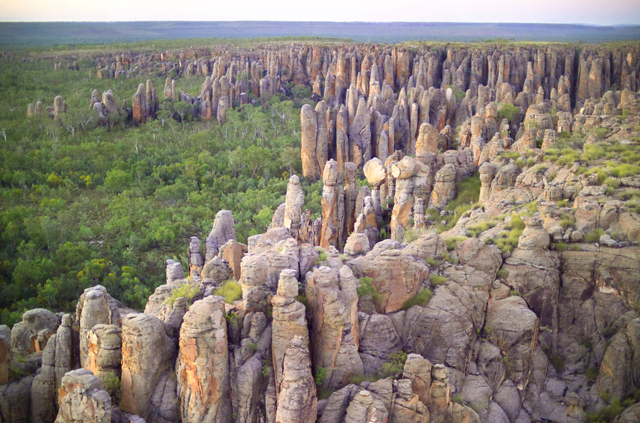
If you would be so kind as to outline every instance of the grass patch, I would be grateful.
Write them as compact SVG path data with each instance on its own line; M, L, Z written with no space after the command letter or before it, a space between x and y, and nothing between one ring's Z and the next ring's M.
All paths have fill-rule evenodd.
M568 214L564 213L561 215L561 219L560 226L565 230L571 227L575 227L575 216Z
M505 227L509 231L504 231L495 238L494 243L502 252L510 252L517 247L521 235L525 227L525 225L520 215L516 214L512 214L511 222Z
M556 244L555 242L555 247L556 251L561 252L563 252L567 250L568 246L566 243L562 242L557 242Z
M566 166L567 165L572 165L580 158L580 154L576 150L569 148L565 148L561 150L561 151L556 162L560 165Z
M464 401L462 395L460 394L456 394L451 397L451 402L459 404L464 405Z
M619 187L620 185L620 181L617 179L609 177L604 180L604 184L608 185L610 187L615 189Z
M437 286L446 284L447 280L447 278L443 276L437 275L436 276L435 274L430 276L430 281L433 286Z
M496 226L498 224L495 222L485 222L487 221L472 225L467 228L467 234L474 238L476 238L482 233Z
M242 288L241 284L234 280L229 280L219 287L215 289L214 294L215 295L223 297L226 303L232 304L238 299L242 296Z
M601 236L605 234L604 230L600 228L597 228L593 231L588 233L583 236L583 241L587 243L592 243L599 242Z
M433 294L429 288L425 288L420 291L413 297L406 302L403 306L402 310L407 310L416 305L418 305L422 307L427 306Z
M598 168L593 168L584 173L587 175L596 174L596 182L598 185L602 185L605 180L608 176L608 174L605 170Z
M432 257L428 257L426 261L429 266L432 267L436 268L439 267L442 263L442 262Z
M362 375L353 375L348 381L349 384L353 384L358 385L363 382L366 381L372 383L378 381L380 378L380 376L374 375L370 376Z
M521 293L519 291L515 290L510 290L510 291L509 295L512 296L521 296Z
M405 231L405 232L403 236L403 242L407 243L411 243L418 239L419 237L425 233L426 233L426 229L424 228L410 228Z
M186 298L188 306L193 298L197 295L200 291L199 287L195 286L186 283L174 288L169 296L165 298L164 303L170 305L168 306L173 307L175 302L178 298L182 297Z
M317 258L316 259L315 264L318 265L327 260L328 254L322 247L316 247L316 250L319 254Z
M336 391L333 389L327 389L319 391L318 395L318 399L320 400L327 399Z
M450 237L445 240L445 243L448 251L450 251L454 250L459 243L462 242L468 238L464 237Z
M598 159L604 157L605 153L604 149L592 144L584 146L584 150L581 156L581 160L589 162L587 161Z
M640 166L631 164L620 164L609 171L611 175L618 178L622 178L636 175L640 173Z

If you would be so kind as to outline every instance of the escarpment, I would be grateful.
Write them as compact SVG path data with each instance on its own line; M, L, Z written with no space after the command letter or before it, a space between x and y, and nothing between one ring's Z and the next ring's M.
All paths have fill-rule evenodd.
M217 209L211 230L185 236L183 255L165 262L166 284L155 287L142 312L127 308L101 285L91 286L78 298L76 313L56 314L45 309L28 310L12 329L0 325L0 422L246 422L307 423L583 422L619 409L619 422L637 421L640 383L640 110L638 46L604 47L535 46L439 49L422 45L416 48L362 44L311 45L294 43L236 52L221 47L142 57L124 54L101 60L103 78L159 68L174 75L163 91L168 102L198 104L199 119L225 121L225 114L243 104L290 96L294 88L309 86L312 100L300 108L301 175L283 174L281 204L263 226L267 230L241 240L231 211ZM158 94L150 83L137 87L130 118L139 126L163 117ZM97 90L90 106L105 118L126 113L107 91L99 102ZM185 77L205 78L197 98L175 90Z

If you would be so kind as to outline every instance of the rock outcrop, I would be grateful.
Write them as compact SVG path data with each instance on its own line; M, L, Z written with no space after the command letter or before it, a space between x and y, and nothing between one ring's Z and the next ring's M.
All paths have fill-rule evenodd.
M181 421L186 422L197 422L201 421L220 422L228 422L232 421L231 414L227 333L224 300L220 297L209 296L194 303L186 314L180 332L179 350L176 372L178 385L177 392L180 408Z
M122 400L119 406L123 411L140 416L148 422L177 422L179 413L176 404L176 388L177 384L175 369L176 346L167 333L171 333L167 325L155 317L140 313L127 315L122 321Z

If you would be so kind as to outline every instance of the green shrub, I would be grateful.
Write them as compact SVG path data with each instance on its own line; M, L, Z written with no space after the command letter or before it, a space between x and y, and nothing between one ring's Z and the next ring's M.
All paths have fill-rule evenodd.
M309 302L308 298L304 295L298 295L294 298L301 303L308 309L309 309Z
M239 320L239 316L237 314L234 310L232 310L224 316L227 321L229 325L235 323L233 322Z
M214 295L223 297L226 303L232 304L238 299L242 296L242 288L241 284L234 280L229 280L219 287L214 290Z
M510 291L509 295L512 296L521 296L521 293L519 291L515 290L510 290Z
M517 106L507 103L500 103L498 110L498 116L500 120L504 119L508 119L510 123L513 123L515 119L519 116L519 110Z
M393 353L389 355L389 360L387 363L383 364L379 371L380 376L384 378L389 376L394 377L403 371L404 365L407 358L407 354L403 351L398 351L400 352Z
M383 298L378 292L376 288L372 283L372 278L368 277L363 277L359 279L359 286L357 289L357 293L360 298L368 296L372 296L373 302L378 302Z
M614 399L609 405L604 407L595 413L591 413L587 414L587 423L605 423L612 422L623 412L625 408L619 399Z
M432 292L429 288L425 288L420 291L413 297L406 302L403 306L403 310L407 310L416 305L423 307L427 306L432 296Z
M316 260L315 264L318 265L327 260L328 254L322 247L316 247L316 250L319 254Z
M596 182L598 185L602 185L608 175L608 173L602 169L598 168L593 168L588 171L584 173L587 175L596 174Z
M322 386L327 376L327 371L325 367L317 367L316 370L315 378L315 382L317 386Z
M456 394L451 397L451 402L459 404L464 405L464 401L462 395L460 394Z
M566 230L570 227L574 227L575 225L575 216L568 214L563 213L561 216L561 220L560 225L562 228Z
M558 252L562 252L566 251L568 247L566 243L562 242L557 242L556 244L555 242L555 247Z
M605 231L601 228L597 228L593 231L588 233L583 236L583 241L587 243L592 243L599 242L601 236L604 235Z
M608 137L611 132L611 129L607 128L601 128L598 128L594 131L598 139L604 139Z
M567 207L569 203L569 201L568 199L565 199L558 201L557 204L559 208Z
M172 307L177 299L181 297L186 298L188 305L194 297L200 293L199 287L190 285L189 283L185 283L175 288L174 288L169 296L165 298L164 302Z
M436 286L446 284L447 280L447 278L446 277L434 274L430 276L430 281L433 286Z
M590 367L586 369L585 373L587 377L587 380L591 382L595 382L599 374L599 368L597 367Z
M30 375L31 373L27 367L25 366L19 366L15 364L10 364L9 369L9 379L12 381L18 380L22 378Z
M119 377L115 375L115 374L112 370L104 381L104 387L107 392L111 397L113 403L118 405L121 400L122 389L121 385L121 381Z
M498 270L496 277L499 279L505 279L508 277L509 273L506 269L502 269Z
M557 373L561 373L564 371L565 367L565 359L557 355L552 355L549 359L551 363L554 367Z
M250 341L249 342L248 340L247 345L251 353L254 353L258 348L259 347L257 343Z

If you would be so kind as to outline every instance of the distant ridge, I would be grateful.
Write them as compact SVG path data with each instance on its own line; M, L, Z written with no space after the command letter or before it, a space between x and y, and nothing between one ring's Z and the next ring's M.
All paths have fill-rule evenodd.
M470 23L406 22L310 22L244 21L210 22L176 21L148 22L0 22L0 46L7 47L49 46L83 44L95 44L142 41L158 39L212 38L294 37L301 36L346 38L361 42L367 41L393 43L416 40L469 42L491 39L500 39L517 41L596 42L640 40L640 25L599 26L578 24Z

